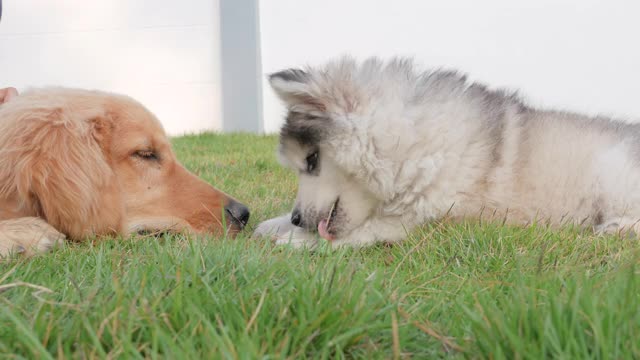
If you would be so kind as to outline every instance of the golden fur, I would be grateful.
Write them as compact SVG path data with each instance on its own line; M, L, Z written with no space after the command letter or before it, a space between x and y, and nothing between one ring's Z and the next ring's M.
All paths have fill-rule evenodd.
M227 224L222 224L224 205L234 200L211 186L188 171L178 162L161 125L152 113L129 97L101 92L59 88L49 88L27 92L0 106L0 256L13 251L28 254L38 250L45 250L65 237L78 242L88 237L119 234L126 235L132 232L167 230L220 233ZM240 226L230 222L228 227L234 235Z

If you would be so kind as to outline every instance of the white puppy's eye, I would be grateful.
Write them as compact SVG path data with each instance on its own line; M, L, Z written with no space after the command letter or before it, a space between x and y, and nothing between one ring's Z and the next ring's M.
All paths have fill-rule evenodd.
M144 160L155 161L159 160L159 158L156 153L152 150L139 150L134 153L135 156L140 158Z
M307 168L307 172L312 172L317 166L318 156L318 152L316 151L307 156L306 160Z

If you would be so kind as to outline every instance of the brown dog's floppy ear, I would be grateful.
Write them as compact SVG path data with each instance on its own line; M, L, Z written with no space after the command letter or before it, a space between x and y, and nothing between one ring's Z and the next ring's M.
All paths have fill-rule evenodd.
M289 108L296 107L301 107L311 110L325 111L326 109L322 101L312 93L312 79L309 73L299 69L289 69L274 73L269 76L269 81L271 86L279 97Z
M72 239L117 230L122 213L120 209L121 203L120 199L111 199L106 196L113 196L115 190L108 190L116 185L115 176L107 160L108 150L105 144L110 141L112 121L107 114L92 114L88 118L74 118L74 116L87 116L66 111L61 108L53 109L27 109L12 118L6 119L11 124L2 127L8 131L2 136L6 154L0 157L0 195L9 196L17 196L23 206L33 211Z

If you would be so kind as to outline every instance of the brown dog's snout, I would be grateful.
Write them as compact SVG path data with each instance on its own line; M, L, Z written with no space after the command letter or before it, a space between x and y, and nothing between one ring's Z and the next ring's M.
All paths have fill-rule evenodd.
M248 222L250 216L250 212L247 206L235 200L230 199L228 203L224 207L226 214L235 225L242 229L245 227Z

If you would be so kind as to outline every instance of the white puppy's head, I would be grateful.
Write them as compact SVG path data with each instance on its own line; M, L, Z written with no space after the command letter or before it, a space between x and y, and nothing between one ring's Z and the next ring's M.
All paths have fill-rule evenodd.
M269 79L272 87L287 106L288 112L285 123L281 130L279 157L282 164L298 172L299 184L298 193L291 220L293 224L313 231L317 229L321 236L330 240L348 235L352 231L363 224L365 220L373 214L380 203L380 199L371 188L366 180L367 176L359 160L363 154L362 147L356 144L362 136L355 134L353 118L362 104L356 88L351 87L348 79L329 78L320 70L305 70L291 69L272 74ZM345 75L352 69L346 64L342 64Z

